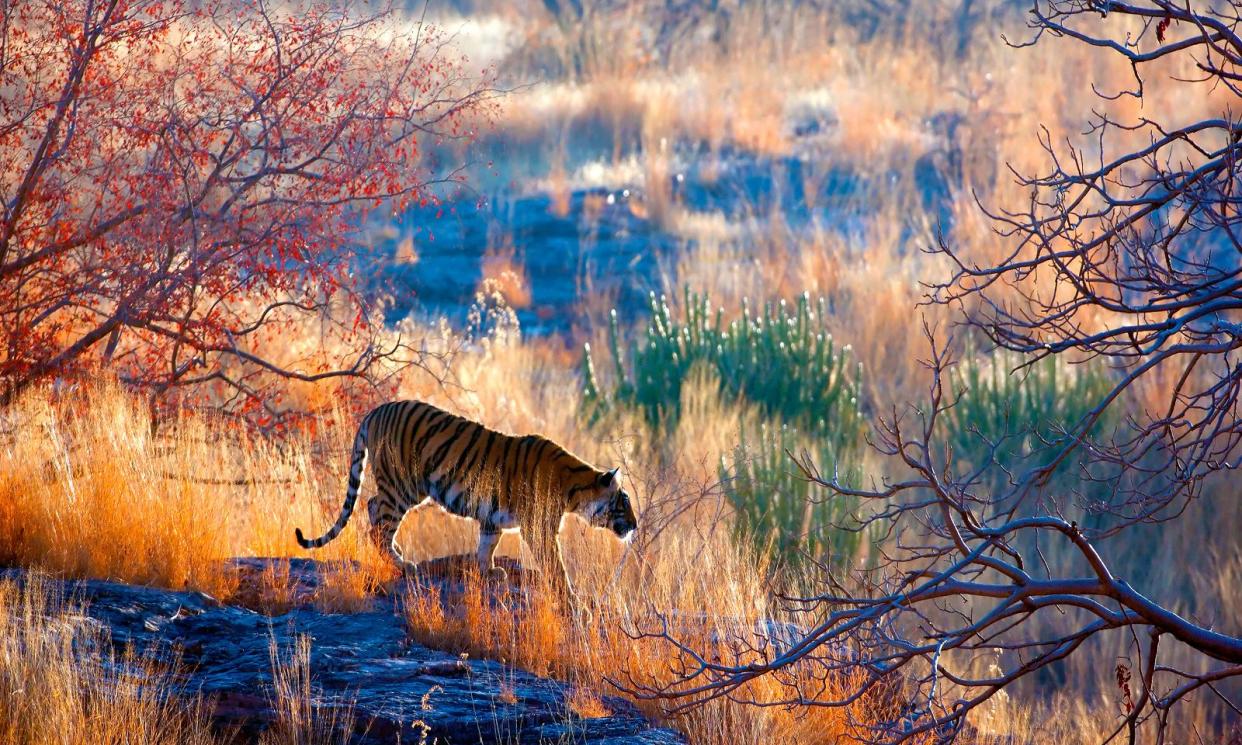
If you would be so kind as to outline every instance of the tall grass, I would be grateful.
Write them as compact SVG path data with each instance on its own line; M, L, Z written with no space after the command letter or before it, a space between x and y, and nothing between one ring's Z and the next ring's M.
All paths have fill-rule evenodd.
M131 651L113 652L107 633L88 622L76 607L57 594L45 579L36 574L21 583L0 578L0 744L27 745L34 743L62 743L66 745L128 745L133 742L166 745L215 745L217 739L211 730L207 707L199 700L178 701L172 694L173 672Z
M33 392L4 413L10 436L0 447L0 564L38 567L55 573L196 589L227 599L237 590L237 576L223 560L236 556L283 556L303 553L293 539L293 528L328 524L339 507L340 475L347 452L345 427L327 427L320 441L294 438L280 443L255 437L223 421L187 413L152 433L146 406L117 388L105 385L97 389ZM322 558L351 559L378 574L387 570L382 556L356 527L320 554Z
M289 440L281 445L247 440L223 422L188 414L153 440L144 403L113 387L60 396L36 390L9 413L9 422L28 435L8 441L2 454L4 518L0 525L4 562L45 568L68 575L90 575L172 586L208 588L225 598L238 589L220 570L229 555L307 555L292 543L292 526L326 526L336 515L350 425L325 422L314 441ZM569 518L560 538L575 589L594 610L591 615L568 615L544 592L531 601L494 602L477 579L460 599L418 595L410 601L410 631L415 638L436 646L502 659L542 673L564 676L596 698L618 693L606 680L627 673L650 683L679 663L667 645L654 641L635 643L622 628L652 630L660 612L677 609L682 634L706 644L723 644L730 634L755 634L765 619L783 617L780 609L769 604L767 561L748 546L737 544L719 506L700 501L687 508L643 510L657 500L678 501L646 492L637 495L649 538L628 549L610 533ZM644 704L646 712L686 732L694 742L723 743L746 739L778 743L833 743L850 726L844 712L824 709L808 717L789 710L758 708L724 700L669 721L656 705ZM275 742L288 742L288 731L313 732L324 723L309 700L312 690L302 644L288 662L276 654L277 710L289 721L269 734ZM478 530L429 512L417 515L402 528L414 556L471 552ZM352 521L344 534L315 558L346 558L386 566L365 537L365 527ZM755 696L775 697L782 690L776 680L754 684ZM698 493L710 495L715 472L699 474ZM646 468L637 459L631 467L640 478ZM524 368L516 365L508 371L515 382ZM63 464L48 467L34 452ZM863 716L871 702L860 702L855 714Z
M569 616L558 611L545 593L498 595L476 575L471 575L461 596L442 597L436 592L415 594L407 603L407 623L414 638L441 649L498 659L571 682L577 690L573 700L595 700L620 693L614 685L655 685L674 681L675 672L693 663L661 640L635 637L664 630L711 656L732 659L748 643L769 651L765 622L783 613L767 603L758 566L763 562L747 547L732 547L724 526L707 540L692 538L690 531L680 531L660 546L628 560L605 588L581 588L591 612ZM721 699L669 718L658 702L635 700L644 713L685 734L696 745L754 742L807 745L835 745L862 734L860 723L876 721L889 703L877 695L863 697L847 709L762 707ZM767 677L744 686L741 694L757 701L777 701L788 692L780 681ZM814 683L824 695L840 695L857 679L846 676ZM813 675L808 671L791 670L791 675Z
M152 442L144 403L110 387L78 398L54 397L47 391L26 398L8 417L27 437L8 441L1 456L4 562L47 567L68 574L89 574L178 586L213 586L223 556L248 553L306 555L291 543L292 526L328 525L337 510L350 423L321 427L318 442L293 440L277 448L261 441L247 442L221 422L189 416ZM636 642L623 631L655 630L659 613L676 609L671 630L701 649L753 633L764 621L798 622L770 600L774 554L734 537L733 509L715 486L718 473L695 470L693 462L661 465L660 442L640 445L626 456L643 523L642 539L628 550L607 533L570 518L560 536L575 588L594 610L590 615L570 616L545 599L493 601L479 579L460 597L415 596L408 604L412 636L437 647L492 657L565 678L595 698L616 694L608 679L665 680L680 661L671 648L655 640ZM642 704L646 712L688 734L692 742L835 743L852 730L847 713L831 709L787 710L720 701L670 720L654 704ZM495 408L524 430L547 408L534 405L548 389L529 373L538 354L525 345L494 349L469 376L486 374L490 385L479 394L503 388L509 405ZM409 519L402 530L414 556L470 552L477 534L467 522L426 512ZM710 442L730 407L708 408L698 401L681 421L675 440ZM341 539L314 555L379 561L359 525L352 522ZM849 713L866 723L885 714L883 701L866 700ZM762 701L785 693L776 681L762 678L747 691ZM574 427L577 400L571 397L549 426ZM1188 570L1206 594L1220 594L1208 571ZM302 673L288 673L286 689L296 690L306 682ZM310 716L293 695L290 715ZM1008 719L1017 722L1025 709L1016 701ZM153 477L165 469L180 466L176 478ZM606 450L579 432L585 448ZM363 596L376 585L362 584L357 593ZM43 458L64 464L46 467Z

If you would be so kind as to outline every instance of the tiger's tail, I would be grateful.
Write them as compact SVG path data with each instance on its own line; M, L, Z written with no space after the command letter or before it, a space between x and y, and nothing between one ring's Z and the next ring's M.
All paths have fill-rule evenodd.
M368 459L367 438L371 416L367 415L360 424L353 445L346 498L335 524L322 536L313 540L307 540L300 528L295 528L295 536L298 543L302 548L319 548L336 538L346 525L354 509L363 479L364 470Z

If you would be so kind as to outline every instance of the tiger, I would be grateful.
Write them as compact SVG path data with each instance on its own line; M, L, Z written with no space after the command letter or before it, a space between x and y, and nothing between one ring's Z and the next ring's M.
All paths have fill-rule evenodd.
M345 500L335 523L319 539L307 540L299 527L295 529L296 540L303 549L322 548L345 528L354 510L368 460L377 491L367 504L371 538L404 570L414 569L395 541L398 528L408 511L431 500L453 514L476 520L481 528L476 557L481 571L490 578L504 579L505 573L494 561L502 531L517 528L540 559L555 557L559 566L546 574L563 600L570 600L570 585L557 536L563 515L575 512L593 526L608 529L628 543L639 526L630 495L619 484L618 469L602 470L581 460L551 440L538 434L510 435L418 400L382 403L361 419L353 443Z

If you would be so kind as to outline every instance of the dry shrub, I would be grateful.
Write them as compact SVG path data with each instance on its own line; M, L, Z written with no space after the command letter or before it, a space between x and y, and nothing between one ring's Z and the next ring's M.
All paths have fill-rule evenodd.
M566 703L573 715L583 719L609 717L612 713L597 694L589 689L579 686L573 690Z
M341 561L329 565L314 596L314 606L324 613L354 613L369 610L375 596L399 577L400 571L394 564L378 557L373 561L366 562L352 561Z
M114 388L104 388L97 393L29 396L6 413L13 435L0 455L0 543L4 563L40 566L78 576L114 577L126 581L181 587L192 585L219 592L227 583L210 559L226 556L220 549L231 541L229 524L218 519L230 506L220 492L183 477L194 474L230 472L236 464L222 464L222 454L192 443L206 442L208 432L187 422L172 441L154 437L141 407Z
M501 295L508 306L515 309L529 307L531 300L530 282L525 267L516 255L516 250L511 243L492 247L483 255L481 268L483 285L492 288Z

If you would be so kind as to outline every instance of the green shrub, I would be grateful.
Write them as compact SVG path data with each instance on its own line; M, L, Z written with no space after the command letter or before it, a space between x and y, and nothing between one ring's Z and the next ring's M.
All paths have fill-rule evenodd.
M858 499L838 495L810 482L790 457L790 453L801 458L804 447L828 478L838 469L839 455L823 437L806 440L791 428L764 426L737 447L730 465L722 460L721 475L724 491L737 514L736 527L740 536L755 543L761 551L773 551L787 563L796 563L807 557L818 560L832 558L838 560L853 557L860 546L863 533L839 527L853 524L858 505ZM859 479L856 471L848 470L838 475L845 483L854 483Z
M970 356L957 366L951 378L953 394L961 394L957 404L946 413L948 440L956 456L978 467L988 456L990 443L1001 442L995 453L996 463L1012 473L1038 464L1038 459L1050 457L1067 442L1066 429L1072 429L1114 387L1110 377L1097 366L1071 365L1058 358L1049 356L1025 368L1015 370L1023 358L1010 353L999 352L988 357ZM1053 477L1077 479L1079 458L1069 458ZM1115 415L1107 414L1096 425L1092 432L1108 431L1116 421ZM1006 477L1002 470L993 467L993 486Z
M741 433L743 441L729 459L722 459L721 472L725 492L736 511L738 531L764 549L773 549L789 562L807 555L817 558L851 556L859 545L859 534L835 529L834 524L843 523L855 504L809 484L785 451L799 453L806 446L818 467L832 470L840 460L851 460L857 454L865 425L860 404L861 365L853 361L849 347L838 347L826 328L827 302L803 296L791 307L786 302L766 303L758 314L744 301L739 319L725 323L723 309L712 310L709 298L686 289L682 317L675 317L664 298L650 297L650 319L631 344L623 344L616 311L611 316L609 343L613 365L611 390L601 388L590 346L583 351L584 401L592 417L620 407L640 412L654 429L672 430L680 419L683 387L695 368L707 368L718 382L722 401L748 403L766 420L757 433Z
M864 426L860 405L861 365L854 363L848 347L838 348L825 326L826 303L822 298L815 304L804 294L791 309L784 301L765 304L759 315L744 301L740 318L725 324L722 309L712 312L709 297L685 290L685 318L675 318L664 298L650 297L650 319L639 340L624 349L614 309L608 339L614 366L614 388L606 392L600 388L589 344L583 358L586 389L584 399L593 412L619 406L640 410L653 427L674 427L678 418L682 387L692 366L704 363L718 374L721 397L727 401L746 400L768 417L797 427L810 436L826 439L835 451L858 442Z

